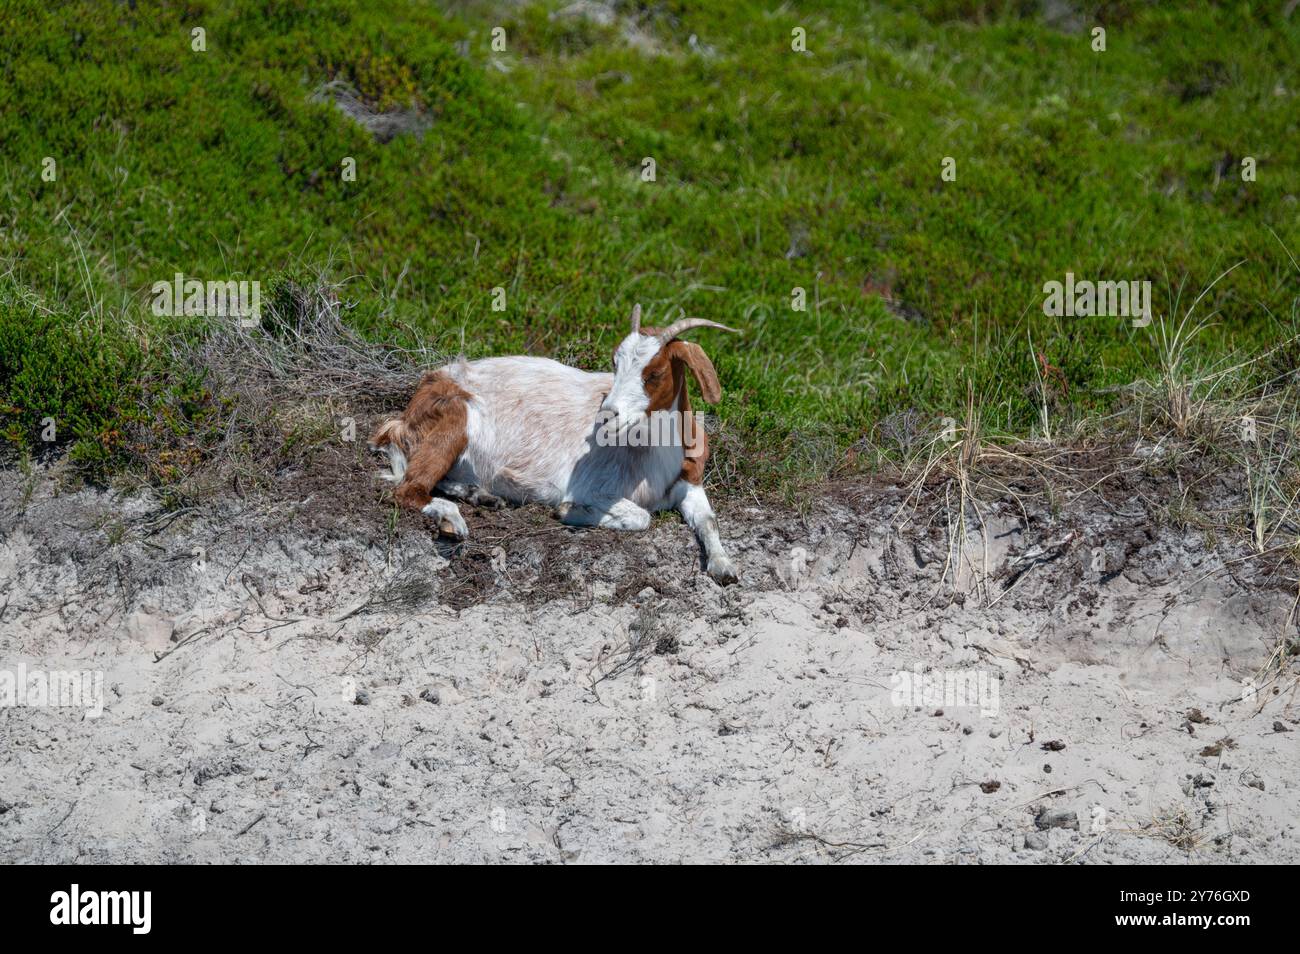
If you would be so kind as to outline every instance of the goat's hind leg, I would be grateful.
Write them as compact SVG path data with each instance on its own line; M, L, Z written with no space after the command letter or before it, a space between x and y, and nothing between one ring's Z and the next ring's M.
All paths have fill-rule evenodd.
M395 499L399 505L418 510L436 520L440 534L459 540L467 539L468 528L454 501L433 496L433 491L443 480L467 446L463 405L456 407L454 401L434 405L422 418L418 430L417 445L409 456L405 472L395 492Z
M717 520L707 496L702 487L684 480L678 480L669 493L668 506L678 509L689 527L693 530L703 550L708 574L719 584L725 585L737 582L738 576L735 566L725 552L720 537Z
M454 540L465 540L468 536L468 528L455 502L441 497L431 497L430 502L422 508L421 512L437 521L439 533Z
M557 509L557 513L562 523L571 526L598 526L603 528L630 531L640 531L648 528L651 520L650 513L629 499L619 498L613 500L591 504L581 504L573 502L562 503Z
M405 477L395 492L395 498L400 505L419 510L436 521L440 534L458 540L468 538L468 527L454 501L432 495L432 491L440 482L441 477L453 464L460 451L444 442L425 442L419 447L411 458Z
M447 497L465 501L476 507L495 510L503 509L507 506L507 502L504 498L485 490L481 487L454 480L444 479L437 484L435 490Z

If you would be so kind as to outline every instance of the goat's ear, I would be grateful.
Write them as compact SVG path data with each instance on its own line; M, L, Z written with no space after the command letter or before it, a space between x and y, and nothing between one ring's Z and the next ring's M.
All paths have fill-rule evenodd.
M692 342L676 340L668 345L670 356L685 363L699 384L702 398L706 403L715 404L721 399L721 387L716 371L712 363L700 346Z

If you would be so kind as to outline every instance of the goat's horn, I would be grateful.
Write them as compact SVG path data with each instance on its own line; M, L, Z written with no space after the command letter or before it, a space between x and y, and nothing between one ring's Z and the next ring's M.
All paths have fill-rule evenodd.
M638 334L640 330L641 320L641 307L639 303L634 305L631 315L631 334Z
M698 327L710 327L741 334L739 330L705 319L693 317L687 317L673 323L658 334L658 338L661 342L666 344L687 330Z

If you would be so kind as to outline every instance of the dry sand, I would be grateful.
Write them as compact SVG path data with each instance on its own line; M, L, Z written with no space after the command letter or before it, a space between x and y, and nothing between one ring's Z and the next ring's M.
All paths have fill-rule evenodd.
M911 514L899 489L840 488L799 515L735 503L721 508L723 535L743 571L740 585L721 589L699 571L696 545L675 515L637 536L567 529L533 509L467 515L475 538L458 551L436 541L414 515L392 521L380 495L287 494L276 507L231 501L170 513L149 495L58 489L57 473L0 472L0 668L103 672L104 711L27 705L0 711L0 862L676 862L1171 863L1300 862L1300 720L1294 672L1260 678L1280 639L1294 637L1293 594L1271 569L1197 533L1159 525L1151 505L1082 499L1051 516L991 502L967 536L967 561L953 580L940 509Z

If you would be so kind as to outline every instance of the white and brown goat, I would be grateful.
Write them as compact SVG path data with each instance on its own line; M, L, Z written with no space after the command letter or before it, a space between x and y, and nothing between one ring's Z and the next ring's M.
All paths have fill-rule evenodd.
M370 446L388 452L398 503L434 517L442 534L463 540L469 532L456 504L447 497L479 502L539 502L556 507L562 523L639 531L649 527L651 511L678 509L699 540L708 574L722 584L736 581L736 572L721 543L716 518L701 482L708 457L707 437L691 412L685 381L687 370L695 377L704 401L715 404L722 396L716 370L701 348L678 337L694 327L731 328L699 318L685 318L663 329L640 328L640 305L633 308L631 331L614 352L614 373L585 372L542 357L516 357L458 360L425 375L404 413L378 427Z

